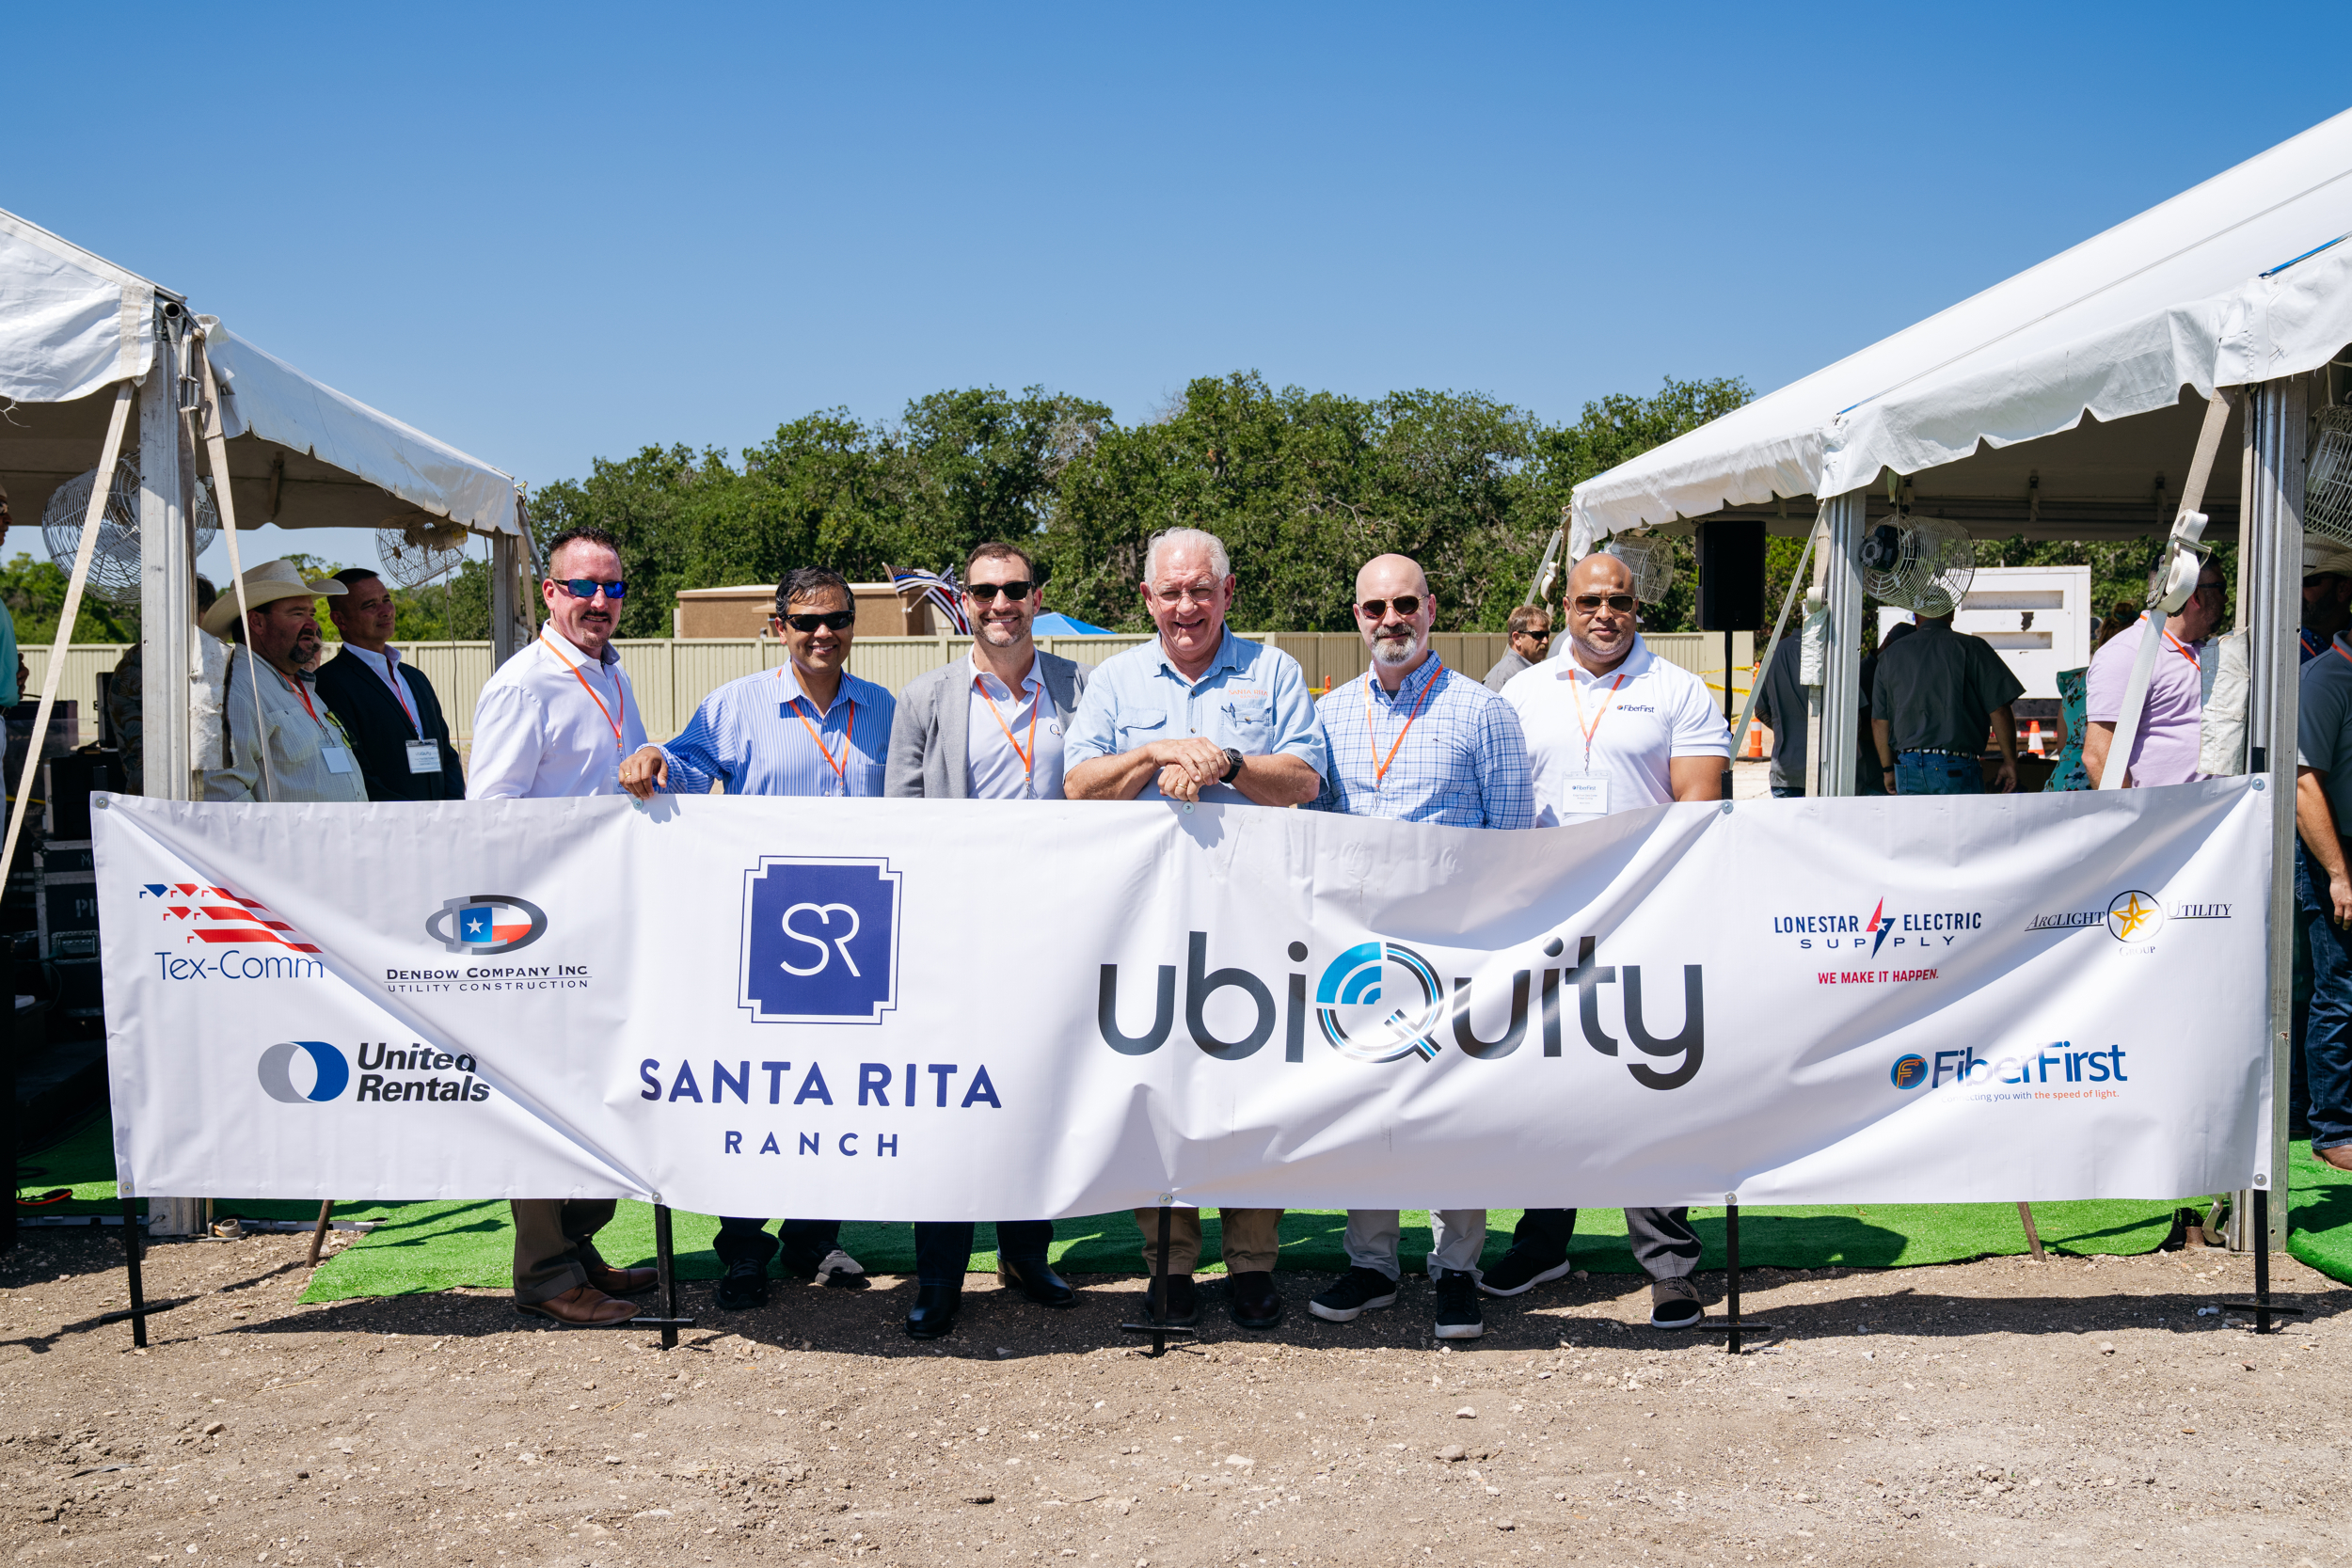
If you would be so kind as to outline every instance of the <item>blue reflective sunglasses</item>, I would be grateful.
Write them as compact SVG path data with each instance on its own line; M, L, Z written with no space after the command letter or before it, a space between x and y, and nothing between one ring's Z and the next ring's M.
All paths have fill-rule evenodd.
M626 596L627 584L624 580L602 584L593 579L576 578L572 579L558 579L559 583L570 596L580 599L593 599L600 590L609 600L618 601Z

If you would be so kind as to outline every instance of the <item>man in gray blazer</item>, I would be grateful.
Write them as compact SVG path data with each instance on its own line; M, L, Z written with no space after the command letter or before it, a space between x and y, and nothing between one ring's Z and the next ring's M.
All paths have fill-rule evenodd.
M1062 800L1063 733L1083 690L1089 668L1035 649L1031 627L1041 604L1041 580L1028 554L1015 546L989 541L971 550L962 574L964 607L976 638L969 657L917 677L900 691L891 733L883 791L888 798ZM954 1325L976 1228L968 1222L916 1222L917 1293L905 1323L911 1338L935 1340ZM1074 1291L1049 1267L1050 1220L998 1222L999 1275L1005 1286L1035 1303L1058 1309L1074 1304Z

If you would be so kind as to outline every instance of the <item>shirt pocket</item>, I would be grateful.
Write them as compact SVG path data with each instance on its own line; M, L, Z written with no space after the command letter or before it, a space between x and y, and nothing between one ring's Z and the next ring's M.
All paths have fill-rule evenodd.
M1169 718L1165 710L1142 708L1122 708L1116 716L1117 753L1128 752L1167 737Z
M1233 748L1250 755L1264 754L1273 734L1273 715L1270 701L1263 697L1236 697L1227 699L1219 705L1222 726L1231 737Z

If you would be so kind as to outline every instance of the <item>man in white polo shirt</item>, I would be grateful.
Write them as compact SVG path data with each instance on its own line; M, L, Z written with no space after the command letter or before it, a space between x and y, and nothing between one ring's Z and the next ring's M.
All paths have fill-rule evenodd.
M1576 563L1565 594L1568 651L1511 679L1502 695L1518 711L1531 756L1539 826L1576 823L1657 803L1718 800L1730 752L1728 726L1697 676L1649 653L1638 634L1631 572L1615 557L1597 553ZM1701 1249L1684 1209L1627 1209L1626 1216L1632 1254L1652 1280L1653 1326L1686 1328L1703 1316L1698 1292L1690 1280ZM1512 1250L1479 1280L1486 1294L1508 1297L1565 1274L1577 1211L1529 1209L1515 1231Z

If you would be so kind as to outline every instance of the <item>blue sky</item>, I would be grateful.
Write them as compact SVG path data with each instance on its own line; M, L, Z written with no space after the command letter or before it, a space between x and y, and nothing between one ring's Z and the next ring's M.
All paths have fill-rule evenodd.
M1562 420L1604 392L1654 390L1662 376L1740 375L1763 392L1936 310L2351 105L2352 13L2308 7L2258 44L2261 70L2220 68L2245 21L2194 7L397 7L38 9L12 18L7 207L169 286L282 358L535 483L659 441L739 449L818 406L887 418L911 397L950 386L1044 384L1142 419L1195 376L1253 367L1274 381L1367 394L1410 386L1481 390ZM373 559L364 534L312 543L342 560ZM139 80L181 48L184 77Z

